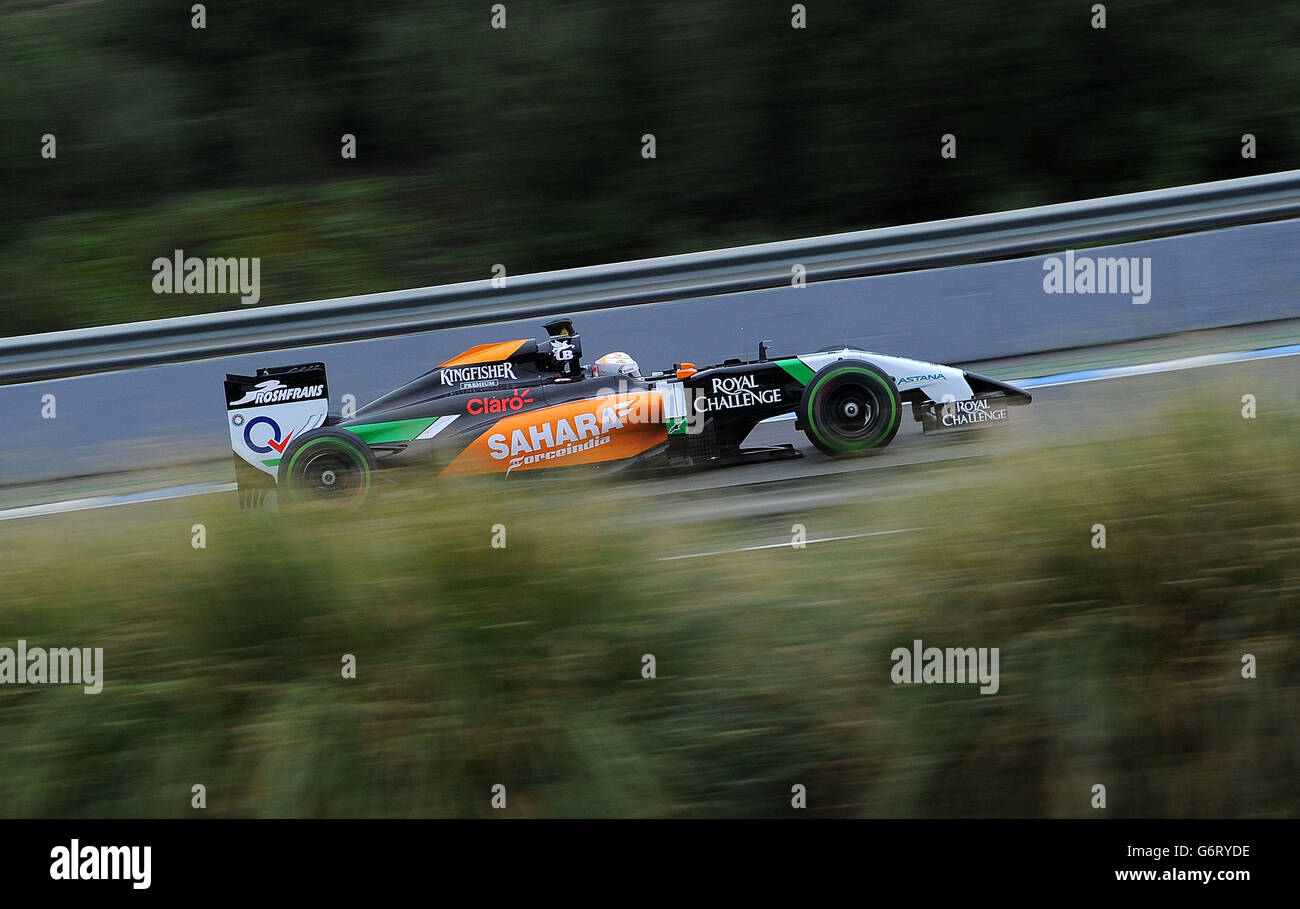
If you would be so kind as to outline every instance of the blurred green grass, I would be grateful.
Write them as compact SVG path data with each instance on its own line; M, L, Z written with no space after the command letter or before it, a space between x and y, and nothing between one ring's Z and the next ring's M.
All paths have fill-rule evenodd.
M1295 597L1300 587L1300 520L1291 414L1250 421L1170 407L1151 414L1151 433L1131 445L1081 445L988 462L922 488L790 517L816 538L837 531L921 527L917 532L819 545L662 562L739 530L732 522L680 533L670 522L644 527L605 483L406 485L356 515L240 513L221 497L0 526L4 593L0 645L104 647L105 692L88 697L77 687L1 687L0 814L7 816L190 816L190 786L207 786L209 816L1295 816L1300 805ZM986 697L967 685L891 685L889 652L919 637L927 646L1000 648L1000 692ZM791 811L790 786L807 786L808 810ZM1241 655L1258 657L1259 679L1241 679ZM494 783L509 788L505 812L488 804ZM340 678L342 654L357 655L357 679ZM1108 808L1089 808L1093 784L1107 786ZM205 524L207 549L190 547L192 523ZM655 655L658 678L641 678L642 654ZM1107 525L1107 548L1091 547L1094 523ZM491 548L494 524L506 527L507 548Z

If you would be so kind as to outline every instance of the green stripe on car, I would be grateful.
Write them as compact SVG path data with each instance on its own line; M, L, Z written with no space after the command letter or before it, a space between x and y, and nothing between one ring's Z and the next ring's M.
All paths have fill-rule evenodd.
M432 418L424 418L339 427L354 434L367 443L400 442L411 441L431 426L436 420Z
M806 386L816 372L801 360L797 358L789 358L776 361L778 366L785 370L789 375L802 385Z

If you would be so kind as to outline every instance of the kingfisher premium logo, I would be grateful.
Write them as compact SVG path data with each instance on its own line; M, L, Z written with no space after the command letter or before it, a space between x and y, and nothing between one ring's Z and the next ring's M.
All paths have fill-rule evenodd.
M502 379L516 380L513 363L498 363L494 364L444 368L440 369L440 381L442 385L455 385L465 383L478 383L493 384Z

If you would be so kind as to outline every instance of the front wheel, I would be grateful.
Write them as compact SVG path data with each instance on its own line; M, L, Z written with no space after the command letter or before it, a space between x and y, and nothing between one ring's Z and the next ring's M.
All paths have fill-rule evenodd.
M324 501L348 509L359 506L369 494L377 463L373 454L360 438L346 430L326 428L305 435L291 444L281 460L278 485L280 500L295 504L311 501Z
M901 399L894 383L887 374L872 364L861 360L840 360L830 364L815 374L805 387L799 406L800 421L808 438L819 450L832 457L842 458L855 456L887 446L896 435L901 421Z

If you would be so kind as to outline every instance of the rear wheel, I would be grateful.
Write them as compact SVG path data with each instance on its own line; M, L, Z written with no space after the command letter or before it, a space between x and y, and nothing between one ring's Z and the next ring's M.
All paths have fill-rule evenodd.
M878 367L861 360L841 360L830 364L814 375L805 388L799 407L800 422L808 439L822 452L837 458L856 456L888 445L897 433L901 420L901 400L894 382Z
M279 488L282 501L287 500L292 503L323 501L349 509L359 506L369 494L377 463L373 454L360 438L345 430L326 428L305 435L290 445L281 461Z

